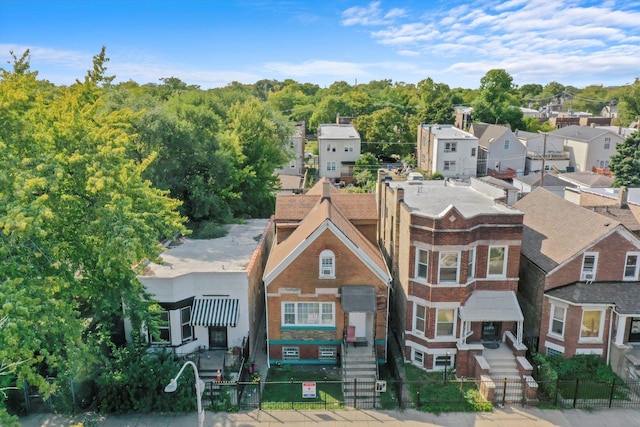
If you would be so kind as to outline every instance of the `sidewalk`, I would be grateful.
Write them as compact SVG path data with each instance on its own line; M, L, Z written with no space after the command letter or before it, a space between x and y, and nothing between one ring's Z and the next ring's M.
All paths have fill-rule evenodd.
M552 426L573 427L612 427L640 425L640 410L622 409L586 411L582 410L542 410L534 408L514 408L501 409L488 413L449 413L437 415L410 410L398 411L356 410L324 411L255 411L236 413L222 413L206 412L204 426L209 427L294 426L311 427L338 427L342 426L357 427L382 426L423 427L486 427L490 426L511 427L548 427ZM197 426L197 417L195 412L187 415L161 414L99 415L88 413L69 418L52 414L34 414L20 419L23 427L68 427L83 422L85 426L116 427L188 427Z

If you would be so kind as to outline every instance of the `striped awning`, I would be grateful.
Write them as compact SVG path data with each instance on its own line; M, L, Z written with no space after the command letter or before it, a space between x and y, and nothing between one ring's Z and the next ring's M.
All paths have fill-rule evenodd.
M237 324L239 299L217 298L196 298L194 301L191 319L192 326L228 326L235 327Z

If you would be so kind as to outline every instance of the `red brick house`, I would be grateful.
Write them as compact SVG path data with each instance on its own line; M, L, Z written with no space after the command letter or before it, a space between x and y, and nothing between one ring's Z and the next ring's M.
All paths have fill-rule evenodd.
M270 364L277 362L285 364L320 364L335 363L350 350L344 346L346 326L355 326L355 336L361 345L356 351L365 352L372 358L374 376L376 363L386 362L388 302L390 276L375 240L377 218L374 194L341 194L325 177L305 195L279 195L276 202L275 225L275 242L270 253L264 276L267 312L267 356Z
M635 349L640 343L640 239L610 215L605 216L565 200L543 189L537 189L514 205L525 214L520 274L519 297L525 316L525 335L539 337L539 352L549 355L559 354L569 357L579 354L598 354L608 362L621 377L640 374L635 370L640 366L640 351Z
M523 213L497 201L505 192L485 181L472 178L470 184L452 180L411 182L405 181L379 182L378 191L381 245L393 278L391 326L403 349L405 359L427 370L441 370L448 366L456 369L457 376L474 377L492 373L485 359L489 351L498 347L509 355L514 365L514 375L530 374L530 367L515 360L517 356L522 356L526 348L522 343L523 316L516 298L523 223Z

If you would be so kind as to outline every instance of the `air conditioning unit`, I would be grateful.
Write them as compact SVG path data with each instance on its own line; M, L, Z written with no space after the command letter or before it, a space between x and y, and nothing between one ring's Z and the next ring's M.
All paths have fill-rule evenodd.
M592 273L584 273L583 275L583 279L587 281L593 281L594 277L594 274Z
M328 276L331 275L332 272L331 269L324 269L323 268L322 273L324 276Z

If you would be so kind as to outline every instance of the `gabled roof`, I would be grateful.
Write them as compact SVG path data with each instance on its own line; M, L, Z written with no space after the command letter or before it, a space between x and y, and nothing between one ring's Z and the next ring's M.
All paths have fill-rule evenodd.
M348 194L342 193L332 185L328 179L324 177L317 183L305 195L294 195L288 194L278 195L276 200L275 219L278 222L289 221L302 221L310 211L323 196L323 191L327 191L334 205L339 208L346 217L352 220L360 220L377 221L377 209L374 194Z
M299 225L285 240L273 246L265 269L264 278L266 286L276 277L307 247L326 231L332 232L374 272L387 284L390 280L385 263L382 257L380 250L363 235L341 211L338 207L332 203L332 198L323 198L318 200Z
M613 178L593 172L586 171L584 172L574 172L559 174L559 178L569 182L590 187L597 187L601 188L610 187L613 181Z
M546 173L544 177L543 187L569 187L574 188L577 186L564 180L560 179L557 175L550 173ZM531 186L539 186L541 177L540 173L531 173L531 174L514 178L514 181L518 181Z
M521 253L547 273L577 255L621 226L619 222L603 216L568 201L542 188L538 188L514 204L514 207L524 212L524 224Z
M605 134L611 134L617 136L619 136L607 129L596 127L573 125L563 127L549 132L548 135L556 136L578 141L583 141L587 142L595 139Z
M479 138L479 145L488 148L496 141L501 138L507 133L511 133L513 135L512 131L508 127L499 125L487 125L487 127Z

